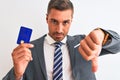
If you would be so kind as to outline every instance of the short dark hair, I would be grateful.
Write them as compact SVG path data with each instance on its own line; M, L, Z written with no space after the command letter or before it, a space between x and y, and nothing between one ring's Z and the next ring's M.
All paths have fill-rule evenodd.
M48 15L51 9L56 9L61 11L71 9L73 12L74 14L74 8L72 2L69 0L50 0L50 2L48 4L47 13Z

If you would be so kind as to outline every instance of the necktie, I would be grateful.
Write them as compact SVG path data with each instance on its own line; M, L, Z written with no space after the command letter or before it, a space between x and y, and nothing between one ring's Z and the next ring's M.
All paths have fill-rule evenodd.
M54 56L54 60L53 73L53 80L63 80L62 74L63 76L62 71L62 53L61 49L62 43L61 42L57 42L53 44L55 44L55 51Z

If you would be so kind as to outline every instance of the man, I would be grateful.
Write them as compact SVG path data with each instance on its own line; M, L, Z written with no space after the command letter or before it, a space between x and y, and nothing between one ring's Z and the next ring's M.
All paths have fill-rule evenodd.
M116 33L112 31L108 31L99 28L95 29L86 36L85 35L81 35L71 36L67 35L72 21L74 10L72 2L69 0L50 0L46 16L46 20L48 25L49 33L40 38L31 42L30 44L24 43L22 43L13 50L12 55L14 67L11 70L3 79L4 80L52 80L54 75L53 67L54 63L54 51L55 47L54 43L58 42L62 42L62 45L60 50L62 50L62 67L61 78L59 77L53 80L96 80L94 72L97 70L97 57L100 55L108 54L112 54L116 53L120 51L120 36ZM79 47L77 45L80 43Z

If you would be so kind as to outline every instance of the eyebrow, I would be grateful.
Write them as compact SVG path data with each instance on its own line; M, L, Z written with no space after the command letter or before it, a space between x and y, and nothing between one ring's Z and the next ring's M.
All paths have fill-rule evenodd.
M71 20L65 20L62 22L69 22Z
M52 19L49 20L54 21L52 20L59 22L58 20L52 18ZM67 19L69 20L65 20L62 22L69 22L71 20Z
M58 20L51 18L53 19L49 19L52 21L58 21Z

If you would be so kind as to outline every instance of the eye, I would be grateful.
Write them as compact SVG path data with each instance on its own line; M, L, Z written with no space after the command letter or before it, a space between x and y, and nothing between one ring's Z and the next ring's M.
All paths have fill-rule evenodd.
M51 22L52 24L57 25L58 23L58 21L54 19L52 19Z
M70 21L65 21L64 20L63 25L66 25L70 23Z

